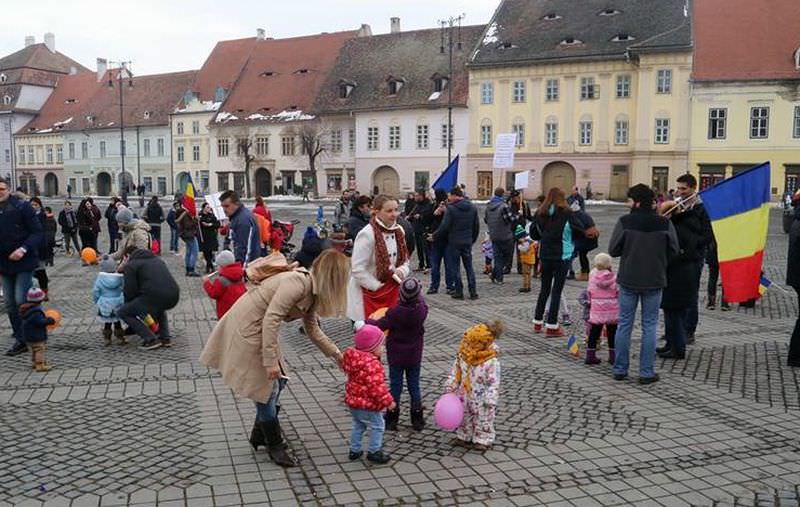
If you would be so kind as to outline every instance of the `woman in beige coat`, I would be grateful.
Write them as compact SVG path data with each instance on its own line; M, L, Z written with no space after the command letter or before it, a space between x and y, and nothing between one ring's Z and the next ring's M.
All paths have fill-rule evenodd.
M248 267L248 276L252 275L251 268L273 273L243 295L216 325L209 338L200 357L202 363L221 372L224 383L238 395L253 400L256 405L256 419L250 438L251 445L256 449L261 445L267 447L271 458L276 464L286 467L295 466L295 461L287 452L278 420L278 399L287 379L288 370L284 362L278 336L281 323L301 319L307 335L324 354L340 363L341 352L319 327L318 317L335 317L345 314L347 285L350 274L350 263L347 257L335 250L327 250L316 259L310 270L288 266L282 255L272 255L257 267Z

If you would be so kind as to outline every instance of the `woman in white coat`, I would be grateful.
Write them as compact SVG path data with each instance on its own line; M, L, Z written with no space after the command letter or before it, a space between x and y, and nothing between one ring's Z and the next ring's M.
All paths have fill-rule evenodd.
M372 216L369 224L358 233L353 246L351 277L348 288L348 317L353 321L363 321L377 309L395 306L399 298L399 284L410 274L409 257L403 229L397 222L399 211L398 200L385 195L380 195L374 198Z

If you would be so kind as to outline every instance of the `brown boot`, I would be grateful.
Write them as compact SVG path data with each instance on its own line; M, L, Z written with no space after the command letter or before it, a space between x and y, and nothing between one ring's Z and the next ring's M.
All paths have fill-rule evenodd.
M123 345L127 344L127 342L124 331L122 327L116 327L114 330L114 334L117 340L118 344Z
M112 329L108 328L104 328L103 331L103 335L104 341L106 346L110 346L112 342Z
M38 342L30 344L30 348L32 353L33 369L38 372L47 372L52 369L52 365L46 361L45 355L46 347L46 342Z

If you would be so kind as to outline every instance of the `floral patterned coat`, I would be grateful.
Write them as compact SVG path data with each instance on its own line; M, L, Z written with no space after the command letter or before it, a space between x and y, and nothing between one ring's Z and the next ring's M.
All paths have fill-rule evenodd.
M447 385L450 391L455 393L462 397L467 408L471 405L483 405L496 406L499 399L500 375L500 364L498 356L472 367L458 356L453 365ZM462 373L461 384L456 384L456 370L460 366ZM469 375L471 383L471 391L466 393L465 386L466 375Z
M385 373L380 359L372 353L358 350L354 348L348 348L343 355L343 369L347 376L345 403L352 409L358 409L372 411L382 411L388 408L393 403L393 399L386 384Z

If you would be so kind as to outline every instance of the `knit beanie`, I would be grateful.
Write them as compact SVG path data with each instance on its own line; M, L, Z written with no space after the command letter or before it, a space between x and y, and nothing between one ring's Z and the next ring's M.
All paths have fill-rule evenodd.
M519 240L527 236L527 232L525 230L522 225L517 225L514 234L515 239Z
M43 301L45 297L45 293L40 288L36 287L31 287L27 293L27 301L33 303L39 303Z
M400 300L406 302L410 302L415 301L418 297L421 291L421 283L415 278L406 278L400 286Z
M368 324L365 324L356 331L354 338L355 346L357 350L368 352L372 352L379 348L384 343L385 336L382 330L376 326Z
M218 268L222 268L232 264L236 262L234 254L229 250L222 250L216 255L215 260L216 264Z
M130 223L133 219L133 214L130 209L123 206L118 209L116 216L116 221L121 225L126 225Z
M107 254L102 256L103 258L100 264L100 271L104 273L116 273L117 269L117 263L111 258Z

